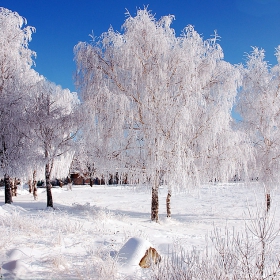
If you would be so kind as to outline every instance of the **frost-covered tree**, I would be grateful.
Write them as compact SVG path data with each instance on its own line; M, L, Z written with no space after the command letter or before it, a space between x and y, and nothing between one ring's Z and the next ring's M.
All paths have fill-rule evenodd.
M271 188L280 183L280 175L279 171L280 165L280 46L276 50L276 56L278 61L277 65L271 68L265 59L265 54L264 50L256 48L248 55L246 64L243 70L243 82L238 105L238 110L242 118L242 126L250 138L251 143L255 150L255 169L252 170L252 176L258 177L259 181L263 183L265 188L267 205L267 211L270 206L270 196Z
M47 81L32 69L34 52L27 48L34 28L26 25L26 20L16 13L0 7L0 27L1 31L0 42L0 94L1 98L0 107L0 174L4 176L5 186L5 203L12 203L11 188L11 178L22 176L26 177L33 175L33 185L37 183L34 174L42 169L44 164L47 184L47 206L53 206L50 181L51 172L59 174L63 168L68 169L63 158L67 158L67 154L74 155L70 149L78 127L75 111L78 101L77 95L61 88ZM34 198L36 195L36 188L34 188Z
M32 85L35 74L31 69L33 62L32 57L36 54L28 48L28 44L31 39L31 35L35 28L26 25L26 20L16 13L4 8L0 8L0 28L1 32L0 41L0 96L1 100L0 105L0 174L4 176L5 186L5 203L12 203L10 177L19 176L22 172L23 162L26 158L29 145L29 140L26 136L27 131L26 122L25 108L28 101L28 94Z
M158 221L158 192L160 184L168 184L170 189L193 187L200 184L200 175L211 177L220 175L220 179L228 178L236 172L233 167L222 159L218 162L223 168L209 175L202 167L209 159L214 153L216 158L238 140L230 137L225 145L221 139L232 134L230 115L240 77L238 69L223 60L223 52L217 41L217 35L206 41L194 30L193 26L187 26L179 37L175 37L175 32L170 26L174 16L166 16L157 21L149 11L139 9L135 17L129 15L123 26L123 33L116 32L111 28L91 43L79 43L75 48L77 68L76 82L84 101L90 108L91 122L87 125L96 127L97 135L101 130L103 143L111 143L110 149L119 161L119 166L139 174L138 179L149 183L152 187L151 219Z
M52 184L51 186L52 173L56 168L56 173L64 174L65 178L67 176L69 171L71 160L70 158L73 157L74 140L77 134L79 125L77 115L77 108L79 101L76 93L72 93L68 89L64 89L44 79L38 82L32 96L31 103L29 110L30 129L32 130L33 144L33 152L38 166L43 163L45 172L45 178L47 193L47 207L53 207L53 202L51 190ZM68 166L63 158L67 157Z
M94 97L96 99L85 102L82 106L83 115L82 138L79 144L79 151L76 157L79 166L78 168L81 175L89 179L92 184L95 177L102 178L108 182L109 176L116 173L124 163L123 157L126 155L122 152L129 150L124 145L130 142L127 140L123 142L124 134L123 126L120 128L124 122L123 108L127 105L115 95L110 95L109 92L102 92L101 96L98 95Z
M70 169L70 173L80 174L79 175L79 176L85 179L89 179L90 183L91 188L92 187L94 183L96 175L96 170L97 172L95 161L96 163L96 159L94 156L94 152L92 147L88 145L89 143L85 141L85 138L82 138L77 144L77 149L75 152L72 163Z

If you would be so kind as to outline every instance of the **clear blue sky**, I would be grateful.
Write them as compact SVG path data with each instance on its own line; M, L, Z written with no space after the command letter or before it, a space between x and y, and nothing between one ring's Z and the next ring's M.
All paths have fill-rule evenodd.
M275 49L280 43L280 0L147 0L51 0L0 0L0 6L16 11L28 20L28 25L34 26L36 30L29 48L37 52L36 65L35 69L50 80L64 87L74 91L73 74L75 70L75 64L73 60L73 47L80 41L90 41L89 34L93 31L95 36L99 36L103 32L107 31L111 24L115 30L121 30L121 26L124 22L126 8L132 16L136 14L136 9L149 5L150 9L158 20L161 16L171 14L176 16L172 26L179 36L184 27L189 24L194 25L196 30L206 39L213 35L215 29L221 37L220 43L224 51L225 60L234 64L244 62L244 54L251 51L251 46L262 47L266 52L266 58L273 66L276 62L274 55Z

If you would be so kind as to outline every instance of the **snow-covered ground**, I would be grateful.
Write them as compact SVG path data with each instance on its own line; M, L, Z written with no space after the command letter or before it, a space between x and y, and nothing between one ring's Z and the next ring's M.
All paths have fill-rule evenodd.
M144 280L147 269L135 268L129 268L130 259L126 264L118 253L125 243L133 236L140 245L142 239L144 246L151 244L163 258L170 254L176 244L190 251L194 246L199 250L205 249L207 237L211 236L215 227L233 229L237 231L243 230L245 221L250 219L248 209L254 212L257 204L263 206L264 198L263 188L255 184L248 186L233 183L225 185L212 185L204 186L199 189L171 195L172 218L166 218L165 212L166 188L160 188L160 223L150 222L150 212L151 194L145 187L127 186L73 186L72 191L65 186L61 188L53 188L53 194L55 210L46 209L46 194L45 189L38 189L38 200L34 201L32 195L25 189L19 190L12 205L4 205L4 189L0 188L0 254L1 274L4 279L10 279L18 277L22 279L116 279L127 279L129 273L133 273L132 279L137 275ZM280 198L278 190L273 190L272 195L272 207L271 211L275 216L275 223L277 228L280 220L279 202ZM274 248L280 248L280 237L276 236Z

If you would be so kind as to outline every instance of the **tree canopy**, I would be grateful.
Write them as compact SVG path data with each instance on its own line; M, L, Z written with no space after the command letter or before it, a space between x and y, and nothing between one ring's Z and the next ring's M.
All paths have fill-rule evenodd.
M239 140L231 129L231 112L241 79L240 73L238 68L223 60L223 52L217 41L218 35L205 41L189 24L178 38L170 26L173 16L166 16L157 21L150 12L146 9L137 11L135 18L129 15L123 26L123 33L116 32L111 28L98 39L90 43L79 43L75 48L75 58L77 65L76 83L85 104L92 109L86 111L92 116L88 128L92 126L97 127L97 131L107 130L102 139L104 143L120 138L120 145L114 146L111 152L120 158L120 167L143 170L145 176L139 172L141 178L150 182L154 189L158 189L160 181L168 182L169 186L179 188L198 186L203 173L202 181L218 178L223 181L234 175L241 160L235 155L235 162L226 156L230 163L224 159L226 153L224 149L230 150ZM202 172L203 168L215 164L211 172ZM108 165L109 172L113 172L110 165Z

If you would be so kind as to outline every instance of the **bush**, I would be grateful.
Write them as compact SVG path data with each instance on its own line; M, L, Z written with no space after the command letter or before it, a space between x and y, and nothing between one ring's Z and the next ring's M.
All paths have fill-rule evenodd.
M225 228L225 230L215 229L210 239L211 239L213 246L211 250L208 246L203 253L194 249L189 252L184 250L183 248L177 249L159 265L153 267L150 278L154 280L201 280L224 279L231 280L248 279L252 280L261 279L280 279L280 262L272 244L279 232L279 229L275 229L275 219L269 214L265 210L261 216L261 211L257 210L255 217L249 210L250 217L249 222L245 222L245 228L243 232L236 233Z

